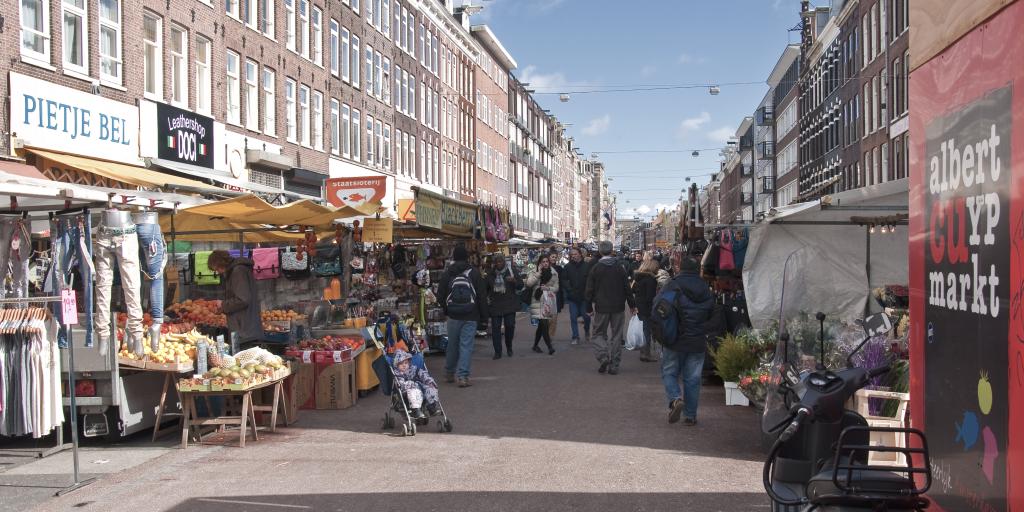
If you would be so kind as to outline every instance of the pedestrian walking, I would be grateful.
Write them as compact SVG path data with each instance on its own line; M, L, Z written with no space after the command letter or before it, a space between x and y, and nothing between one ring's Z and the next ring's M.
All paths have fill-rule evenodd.
M586 288L587 278L590 266L584 261L582 251L576 247L569 250L570 261L564 267L563 276L564 294L569 307L570 323L572 335L571 343L575 345L579 343L579 317L583 319L585 342L590 343L591 327L591 318L587 311Z
M557 316L557 294L559 287L559 279L556 271L551 267L549 255L542 253L538 259L536 269L526 278L526 286L532 289L531 316L538 321L534 343L532 348L533 352L542 353L538 343L543 338L548 348L549 355L553 355L555 351L552 344L549 327L551 320Z
M557 307L555 315L549 323L549 335L551 339L555 338L560 315L565 305L563 283L564 267L559 264L560 255L557 249L552 249L549 256L549 264L559 278L559 288L556 293Z
M635 273L632 288L634 294L638 316L643 324L643 331L645 342L640 351L640 361L645 362L655 362L659 359L653 355L651 333L651 312L658 285L656 274L660 269L657 262L652 259L646 259Z
M486 286L480 272L468 264L468 253L464 245L457 245L453 252L453 262L443 274L438 285L438 299L447 318L448 341L446 351L446 381L450 383L457 381L459 387L467 387L471 385L469 381L477 322L488 317L486 301Z
M714 297L707 284L699 275L700 263L691 257L678 254L677 276L665 287L679 291L675 305L678 322L677 335L674 343L664 343L662 357L662 378L670 409L668 423L676 423L683 415L684 425L691 426L695 425L701 387L702 373L708 339L713 333L708 332L708 323L714 309ZM683 385L680 390L680 379Z
M493 359L500 359L502 355L502 334L504 326L504 336L505 350L508 356L513 356L512 344L515 332L516 313L520 307L520 298L516 291L523 286L523 279L514 269L510 262L507 262L504 255L499 253L493 256L484 276L487 289L488 310L490 314L491 334L494 351Z
M593 304L594 312L595 330L593 340L595 355L599 363L599 373L618 374L624 337L625 305L635 314L636 310L633 294L629 287L626 272L616 258L612 256L612 243L603 240L599 245L600 258L590 271L587 282L586 291L586 299ZM611 331L610 339L608 333L609 327Z

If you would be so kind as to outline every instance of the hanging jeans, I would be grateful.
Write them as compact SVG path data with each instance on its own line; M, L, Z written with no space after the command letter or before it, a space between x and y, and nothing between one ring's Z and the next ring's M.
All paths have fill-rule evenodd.
M76 267L81 278L82 295L78 297L85 314L80 326L85 330L85 347L93 347L93 282L94 276L91 252L92 248L91 225L91 216L81 213L66 215L56 215L51 220L52 267L47 279L46 291L51 294L59 294L61 290L75 288L72 279L72 269ZM67 330L62 324L58 332L58 343L61 348L67 348ZM55 315L59 318L61 305L58 303L53 306Z
M142 312L140 296L141 275L138 240L135 227L111 228L101 226L96 234L95 251L97 310L95 322L97 335L103 341L109 339L111 330L110 322L114 264L118 265L127 313L126 336L125 342L143 339Z
M28 265L32 250L29 233L26 227L26 221L20 216L6 216L0 217L0 257L0 298L23 298L28 296Z
M141 271L143 276L151 282L149 297L149 311L153 319L154 324L162 323L164 314L164 271L167 260L166 255L166 245L158 224L136 224L138 240L141 250Z

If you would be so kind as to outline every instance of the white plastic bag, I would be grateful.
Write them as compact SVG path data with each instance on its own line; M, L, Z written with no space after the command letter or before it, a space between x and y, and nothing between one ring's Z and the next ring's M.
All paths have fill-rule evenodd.
M646 342L643 330L643 323L637 315L633 315L629 323L625 343L625 349L630 350L636 350L642 348Z

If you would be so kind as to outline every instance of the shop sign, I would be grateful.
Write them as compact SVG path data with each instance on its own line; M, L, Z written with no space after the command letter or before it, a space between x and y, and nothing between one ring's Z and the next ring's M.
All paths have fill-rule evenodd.
M421 189L417 192L415 209L417 222L421 226L437 229L449 234L461 236L471 236L476 223L477 207L452 200L439 195Z
M214 120L182 109L161 103L156 103L157 125L156 130L158 153L160 159L213 169L214 165L213 151L214 145Z
M440 230L442 227L442 197L421 190L417 193L415 207L417 224L421 226L432 228Z
M407 222L416 222L416 211L415 207L416 201L412 199L398 199L398 217L400 221Z
M27 146L133 164L139 163L139 152L137 138L139 131L139 116L137 107L23 75L11 72L10 77L10 132Z
M365 205L379 203L384 199L387 188L387 176L361 176L358 177L330 178L326 180L327 198L330 204L339 208L347 206L360 209Z
M376 243L389 244L393 242L393 220L389 218L376 219L378 218L366 218L363 220L362 233L362 241L365 243Z

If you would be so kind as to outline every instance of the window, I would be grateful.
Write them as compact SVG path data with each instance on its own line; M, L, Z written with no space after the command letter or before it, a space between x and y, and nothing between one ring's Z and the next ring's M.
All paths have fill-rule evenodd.
M312 58L313 62L322 66L322 13L320 9L314 7L312 13Z
M909 109L909 83L908 83L910 68L909 49L903 54L903 73L902 71L903 84L901 92L902 97L901 102L903 108L902 112L907 112ZM909 150L904 153L906 155L909 151ZM904 4L904 8L906 8L906 4Z
M351 144L352 159L358 161L361 157L361 140L362 134L360 126L360 111L357 109L352 109L352 128L351 135L352 139Z
M246 25L253 29L257 29L257 15L256 0L242 0L241 10L242 8L242 19Z
M310 90L308 86L304 85L300 85L299 90L299 121L301 129L301 141L303 145L310 146L311 141L310 122Z
M389 39L391 38L390 29L390 4L391 0L383 0L380 11L381 21L377 28L383 32L385 36Z
M385 170L391 170L391 158L392 154L391 141L391 125L383 125L383 166Z
M425 61L426 50L425 39L425 26L422 22L419 25L419 45L420 53L419 58L421 65L426 66Z
M286 79L285 87L286 105L286 139L290 142L297 143L296 101L296 83L290 79Z
M225 5L226 13L230 16L239 19L239 0L225 0Z
M367 95L373 95L373 77L374 71L373 58L374 52L371 46L366 46L365 57L365 71L364 76L366 83L366 91Z
M384 142L383 133L383 123L381 119L376 119L374 125L374 131L376 150L374 163L379 167L382 165L383 161Z
M310 30L309 9L309 4L308 0L299 0L299 16L298 41L299 53L308 59L310 55L309 34Z
M410 134L408 144L406 145L408 154L408 175L415 177L417 176L416 167L416 160L415 156L416 150L416 138Z
M226 100L227 122L238 125L241 121L240 114L240 56L230 50L226 52L226 69L227 73Z
M872 128L872 132L877 131L880 125L881 118L880 113L879 90L879 77L872 77L871 85L872 99L872 110L871 115L872 119L871 124Z
M439 65L438 61L439 51L439 44L438 39L436 35L432 35L431 52L431 69L434 75L438 75L438 71Z
M351 65L350 69L351 73L351 83L357 90L360 86L360 42L359 37L352 33L351 40Z
M366 116L366 128L367 126L366 135L367 144L366 153L366 163L373 166L376 155L373 130L374 120L372 116Z
M340 134L341 146L340 150L342 155L346 158L351 158L351 110L348 104L341 104L341 132Z
M871 45L869 23L869 14L865 13L862 18L861 28L862 40L861 51L862 57L861 68L866 67L870 60L870 51Z
M256 62L251 60L246 60L245 67L245 88L246 92L245 99L245 113L246 119L245 124L248 129L254 130L258 130L259 116L258 100L259 96L258 70L259 68Z
M331 18L330 24L329 63L331 73L335 76L339 76L340 66L340 49L339 26L337 21Z
M259 29L263 34L272 39L275 37L274 28L275 30L275 0L259 0L260 4L259 21Z
M99 15L100 31L99 51L100 55L100 79L118 84L122 82L121 15L121 5L120 0L100 0L100 11ZM38 3L22 1L23 6L27 3Z
M863 114L863 137L865 137L872 132L870 122L871 117L870 92L870 83L865 83L863 86L863 110L861 111Z
M88 18L86 0L62 0L63 36L62 44L63 52L63 64L66 69L84 74L88 74Z
M872 60L880 53L878 33L878 17L879 13L877 3L872 6L870 13L871 19L871 31L870 35L871 39L871 56Z
M262 79L264 106L264 133L272 136L276 134L276 103L275 72L265 67L262 74Z
M188 44L188 32L182 27L172 24L170 28L171 92L171 103L180 106L187 106L188 100L188 83L187 66Z
M212 90L210 69L211 49L212 44L210 40L199 35L196 40L196 51L195 55L196 61L195 73L196 95L196 111L200 113L210 114L211 110L211 94Z
M144 15L144 88L145 94L162 100L163 72L162 58L162 18L152 14L147 11Z
M373 58L373 95L379 99L382 97L382 56L380 52L376 51L375 50Z
M382 86L382 100L389 105L391 104L391 62L389 58L385 57L382 61L382 76L381 80Z
M285 32L286 44L288 49L294 51L296 50L296 35L295 31L296 25L296 15L294 3L295 0L284 0L286 12Z
M417 114L416 113L416 79L414 75L410 74L408 86L409 90L409 103L408 107L410 116L415 119Z
M880 127L885 127L888 123L888 111L892 108L892 104L888 102L888 89L887 84L889 77L886 76L887 68L883 67L881 71L882 75L879 80L880 92L879 91L880 102L879 107Z
M323 136L322 132L323 126L323 94L319 91L314 91L313 96L313 110L312 127L311 131L313 139L313 145L315 149L322 151L324 146L323 143Z
M49 0L21 0L21 51L23 56L41 61L48 64L50 60L50 19Z
M889 147L888 143L882 143L880 152L881 164L881 170L880 170L882 182L886 182L892 179L889 175L889 158L888 151Z
M330 132L331 138L331 153L337 155L341 153L341 119L340 106L337 100L333 98L330 101L330 124L331 128Z

